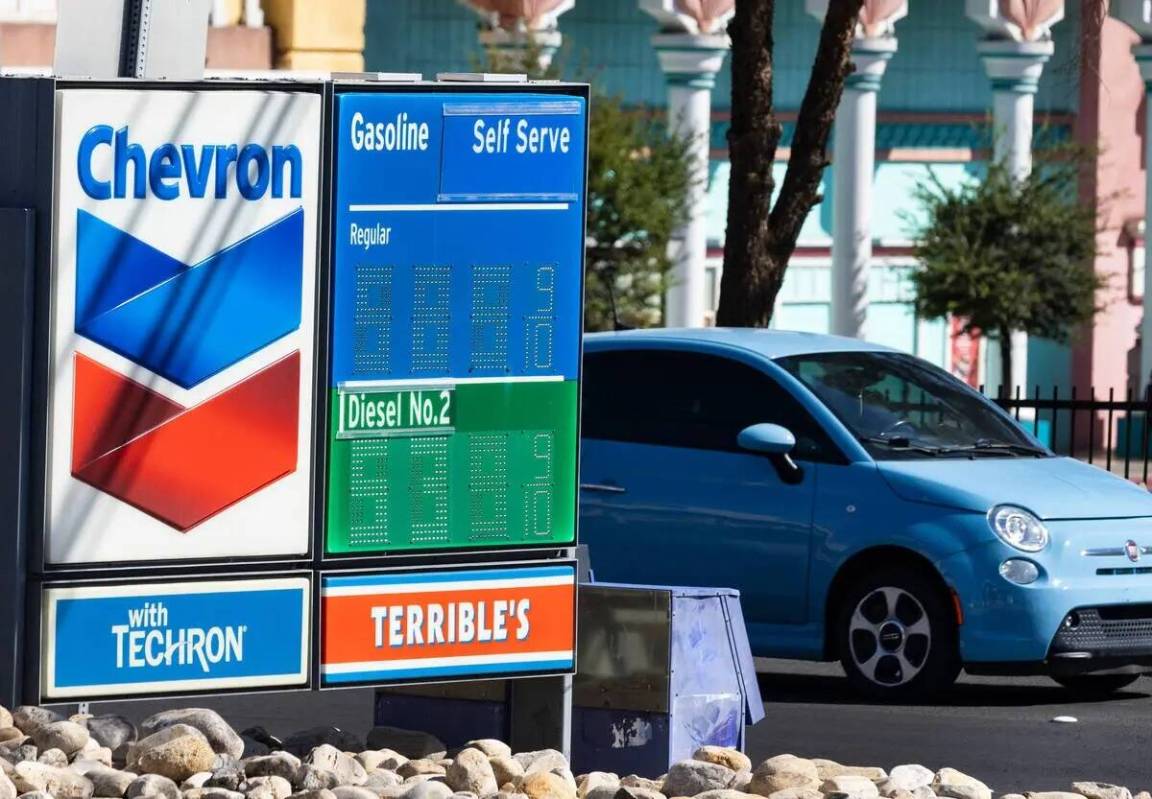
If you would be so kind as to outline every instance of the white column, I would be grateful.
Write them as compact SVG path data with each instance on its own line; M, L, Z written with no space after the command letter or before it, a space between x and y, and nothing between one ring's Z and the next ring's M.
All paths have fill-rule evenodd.
M993 89L994 160L1001 164L1018 180L1031 173L1034 100L1044 65L1054 52L1051 40L1019 41L1008 39L991 39L980 42L978 50ZM1024 332L1012 333L1012 385L1004 388L1009 395L1019 386L1022 394L1028 391L1028 337ZM998 348L990 345L987 349L987 388L993 393L999 393L1000 356Z
M691 167L685 222L673 235L669 253L672 263L669 286L665 296L665 325L669 327L700 327L705 325L708 292L705 267L707 240L705 209L708 181L711 123L711 102L715 76L722 66L729 45L727 36L718 34L658 33L652 40L667 82L669 127L671 131L688 142Z
M856 69L847 79L836 117L833 146L833 233L831 287L831 332L837 335L866 339L869 276L872 257L871 219L877 95L887 62L896 51L897 43L893 36L856 38L851 56Z

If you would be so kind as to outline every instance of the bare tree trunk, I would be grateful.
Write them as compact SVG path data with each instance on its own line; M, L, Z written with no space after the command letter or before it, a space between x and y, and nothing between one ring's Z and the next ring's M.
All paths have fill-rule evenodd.
M1002 328L999 333L998 344L1000 355L1000 386L999 395L1006 398L1011 397L1013 389L1012 382L1012 342L1011 331Z
M736 0L735 12L728 29L732 45L732 116L728 137L731 168L725 253L717 325L762 327L769 323L788 263L807 214L816 202L823 171L828 162L826 146L846 77L851 70L850 53L862 0L830 0L810 78L798 115L788 167L774 206L771 202L774 186L772 167L781 136L781 126L775 115L773 100L773 28L775 0Z

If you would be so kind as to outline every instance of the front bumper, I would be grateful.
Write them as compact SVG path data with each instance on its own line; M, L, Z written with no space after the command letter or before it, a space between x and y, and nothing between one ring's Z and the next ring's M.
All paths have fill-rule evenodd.
M1130 569L1116 574L1113 564L1082 556L1081 551L1049 552L1028 559L1040 566L1041 578L1027 587L1010 583L998 574L999 565L1008 557L1027 557L998 542L989 542L945 559L938 564L943 575L960 600L964 618L959 630L961 655L967 670L978 673L1089 673L1152 669L1152 573Z

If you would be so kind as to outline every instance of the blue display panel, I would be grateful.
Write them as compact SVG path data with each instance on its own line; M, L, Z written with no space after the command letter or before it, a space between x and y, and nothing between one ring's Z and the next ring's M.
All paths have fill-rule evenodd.
M584 200L585 103L582 98L527 94L350 94L338 95L334 231L334 289L332 387L351 381L414 380L442 377L558 376L573 381L578 371Z
M96 584L45 588L44 595L41 695L45 698L146 695L264 687L304 687L308 684L310 628L310 579L304 575L253 579L233 579L198 582L148 582L125 585Z

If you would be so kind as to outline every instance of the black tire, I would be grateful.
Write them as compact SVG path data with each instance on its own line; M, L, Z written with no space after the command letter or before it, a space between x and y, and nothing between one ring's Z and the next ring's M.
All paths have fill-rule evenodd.
M1142 675L1138 674L1085 674L1081 675L1053 676L1054 680L1078 698L1083 699L1103 698L1131 685L1137 681Z
M841 662L849 681L858 692L870 698L884 702L905 702L920 701L952 687L961 669L957 638L957 624L951 599L937 580L910 567L885 567L857 578L846 588L836 615L835 635Z

